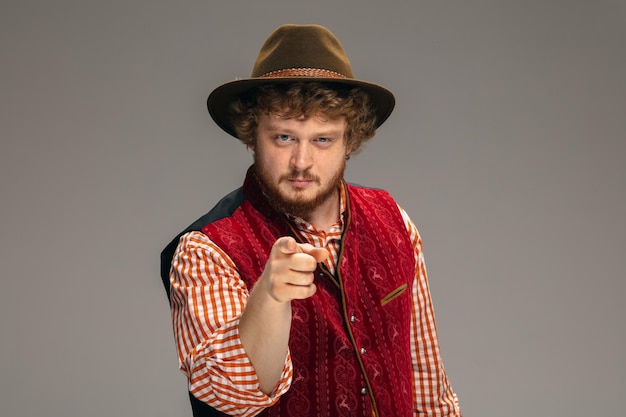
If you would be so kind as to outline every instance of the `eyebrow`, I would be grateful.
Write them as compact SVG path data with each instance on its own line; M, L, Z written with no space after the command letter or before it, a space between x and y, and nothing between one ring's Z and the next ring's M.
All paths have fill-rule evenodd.
M296 130L288 127L283 127L274 125L270 123L270 124L263 128L263 132L264 131L271 134L272 133L296 134ZM341 133L341 129L329 129L327 130L323 130L316 132L312 135L318 137L339 136L343 136Z

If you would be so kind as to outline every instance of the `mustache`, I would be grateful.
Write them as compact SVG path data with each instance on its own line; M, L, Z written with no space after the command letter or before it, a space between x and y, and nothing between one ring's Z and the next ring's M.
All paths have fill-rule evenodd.
M320 179L318 176L314 175L307 171L299 172L301 171L293 171L289 173L284 175L279 178L279 182L294 180L301 180L318 182L319 184Z

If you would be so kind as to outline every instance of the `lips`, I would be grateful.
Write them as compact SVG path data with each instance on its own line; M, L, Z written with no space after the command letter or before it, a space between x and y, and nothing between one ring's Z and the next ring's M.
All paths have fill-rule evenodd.
M289 178L288 181L290 184L296 187L303 188L315 182L315 180L314 179L296 178Z

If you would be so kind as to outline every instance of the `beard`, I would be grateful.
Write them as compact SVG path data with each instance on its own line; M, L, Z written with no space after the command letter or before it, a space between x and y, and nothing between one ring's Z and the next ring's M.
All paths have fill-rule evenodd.
M265 165L254 153L254 169L262 190L270 205L279 212L287 214L304 219L323 203L336 194L342 181L346 167L346 161L342 159L342 163L326 185L322 188L318 190L316 194L308 198L304 195L304 191L295 190L293 196L284 195L279 186L282 182L297 178L312 181L318 185L322 185L319 177L312 175L308 170L302 171L294 170L287 174L281 175L277 183L272 180L271 176Z

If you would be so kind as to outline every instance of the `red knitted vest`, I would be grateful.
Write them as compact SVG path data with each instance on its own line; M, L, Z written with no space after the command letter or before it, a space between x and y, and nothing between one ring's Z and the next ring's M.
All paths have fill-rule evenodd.
M289 343L294 369L292 385L276 404L262 412L260 416L359 416L408 417L413 415L412 392L412 368L410 347L411 293L415 270L413 251L404 223L394 200L384 191L347 185L348 211L337 273L333 276L323 268L317 268L315 279L317 293L306 300L293 300L292 305L293 317ZM234 262L249 289L262 273L271 248L277 238L288 235L301 239L283 215L272 210L260 193L253 175L249 173L243 187L246 199L231 215L205 226L202 231L225 251Z

